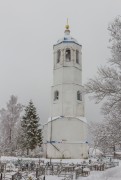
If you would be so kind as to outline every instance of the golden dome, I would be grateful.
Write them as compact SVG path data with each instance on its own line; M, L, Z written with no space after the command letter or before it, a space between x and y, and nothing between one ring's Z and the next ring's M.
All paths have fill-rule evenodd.
M69 29L68 18L67 19L67 23L65 27L68 31Z
M68 23L65 27L68 31L69 27L69 26Z

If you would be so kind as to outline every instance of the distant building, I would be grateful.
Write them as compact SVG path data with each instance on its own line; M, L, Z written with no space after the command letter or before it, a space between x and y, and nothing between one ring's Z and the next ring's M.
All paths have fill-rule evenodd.
M82 45L79 44L76 39L71 37L68 22L65 30L65 34L63 38L58 40L56 44L53 47L54 60L53 67L53 84L51 94L51 114L45 127L47 131L46 150L46 157L49 158L87 158L88 156L87 130L87 124L84 111L84 98L82 82Z

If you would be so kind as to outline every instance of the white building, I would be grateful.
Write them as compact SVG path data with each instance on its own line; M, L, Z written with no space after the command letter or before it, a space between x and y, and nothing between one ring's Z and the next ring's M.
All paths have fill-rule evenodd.
M53 84L51 94L51 113L50 117L46 126L47 130L46 156L48 158L88 158L87 130L87 125L84 110L84 101L82 81L82 46L75 39L71 37L68 22L65 30L65 34L63 38L57 41L57 42L53 47L54 54L53 71Z

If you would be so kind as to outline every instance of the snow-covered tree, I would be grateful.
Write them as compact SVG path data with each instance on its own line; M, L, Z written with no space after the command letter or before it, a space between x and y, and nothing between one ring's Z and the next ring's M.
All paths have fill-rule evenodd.
M106 125L102 128L103 134L104 132L106 133L106 137L105 137L111 145L115 147L115 144L121 142L121 91L121 17L117 17L109 26L108 28L111 37L109 43L110 41L111 58L107 61L107 66L98 68L97 76L94 78L89 80L89 82L85 85L85 89L86 93L88 93L92 94L92 98L96 100L94 101L97 103L103 101L102 110L103 115L104 113L104 119L107 123L102 123ZM97 127L98 134L99 133L100 135L100 130L99 132Z
M41 146L42 144L42 131L40 127L39 120L39 118L37 114L36 109L32 101L30 101L28 106L26 106L25 111L25 115L23 117L22 124L21 122L22 128L22 132L20 140L21 139L22 139L21 144L22 147L27 149L27 154L29 154L29 150L33 150L34 149L38 146Z
M103 100L106 100L103 105L103 111L105 114L109 114L111 111L115 111L120 114L121 112L121 18L119 17L115 19L114 22L109 25L108 29L110 32L111 37L110 40L111 45L110 47L112 55L108 62L108 66L98 68L97 77L93 78L95 79L90 79L88 83L85 85L85 89L87 93L92 93L93 96L96 101L96 103L98 103Z
M1 130L1 134L0 147L1 151L5 152L10 153L17 148L17 138L19 131L20 120L20 116L22 111L22 105L19 103L17 103L17 97L13 95L12 94L8 103L7 102L7 107L6 109L2 108L0 111L0 118L1 122L0 124Z
M113 133L112 135L112 126L109 126L109 122L107 121L103 122L104 123L100 122L92 122L90 123L89 128L92 144L93 149L100 149L104 154L108 152L113 152L114 150L114 148L116 144L116 135L115 137Z

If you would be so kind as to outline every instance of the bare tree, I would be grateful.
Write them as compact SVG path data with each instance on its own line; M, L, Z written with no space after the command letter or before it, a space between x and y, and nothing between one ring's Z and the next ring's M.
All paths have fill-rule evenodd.
M17 143L16 145L17 141L17 137L19 132L20 116L20 115L22 111L22 105L18 103L17 102L17 96L16 98L13 94L10 98L9 102L7 103L7 107L6 109L2 108L0 111L0 116L1 122L0 127L1 125L1 140L0 142L1 146L1 150L5 151L3 152L7 152L11 153L14 150L16 149Z
M109 41L111 43L110 47L111 53L111 57L108 61L107 66L98 68L97 76L94 78L89 80L89 82L85 85L85 89L86 93L90 93L96 104L97 103L103 102L102 108L102 112L104 115L104 120L101 126L100 123L95 129L93 133L96 137L95 141L99 142L101 144L103 142L102 147L106 142L107 146L111 146L114 147L114 152L115 150L115 145L119 143L121 140L121 17L117 17L109 26L108 29L110 33L111 37Z
M93 98L97 101L95 102L98 103L103 100L105 100L105 101L102 108L104 114L108 114L112 111L117 111L120 115L121 111L121 18L119 17L115 19L114 22L109 25L108 29L110 32L111 37L110 39L111 47L110 47L112 55L108 62L108 66L98 68L97 76L94 78L89 80L89 81L85 86L86 93L91 93Z
M93 142L92 145L94 146L92 146L94 150L97 149L99 149L105 153L107 152L107 146L109 146L109 137L108 139L109 132L107 132L107 124L105 123L101 123L91 122L89 126L89 129L91 137L91 141Z

